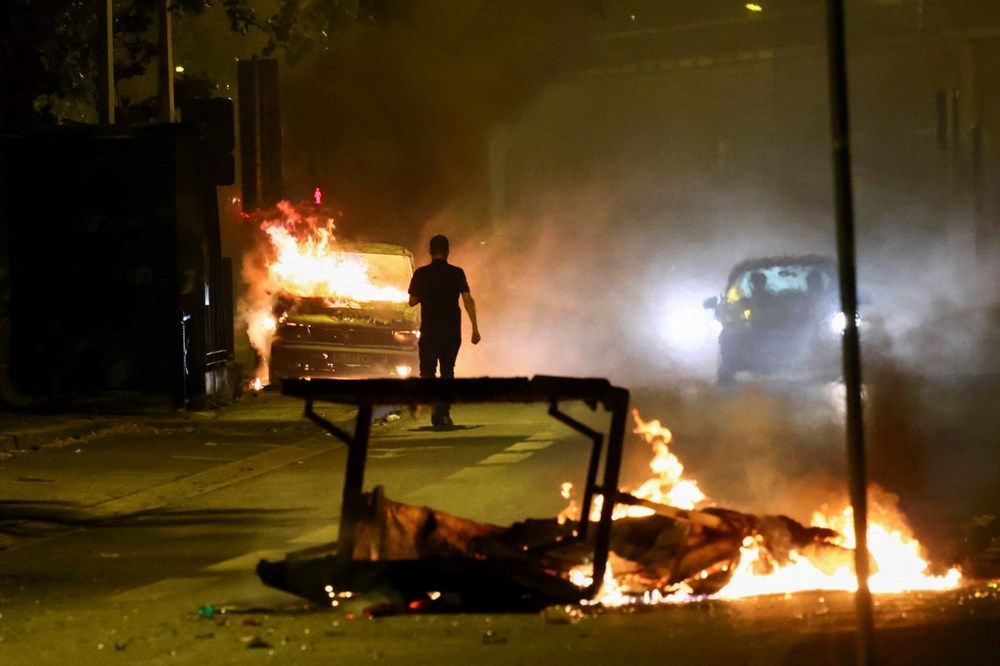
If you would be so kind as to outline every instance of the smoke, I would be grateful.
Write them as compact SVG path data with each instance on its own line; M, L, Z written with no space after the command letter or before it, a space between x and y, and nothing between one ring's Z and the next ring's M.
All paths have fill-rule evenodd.
M920 228L919 219L929 212L904 210L877 214L869 224L869 242L860 252L859 282L863 298L861 311L872 315L872 325L880 328L881 339L873 337L870 350L876 357L884 355L917 375L945 376L970 375L1000 372L1000 310L995 292L995 267L1000 259L977 247L971 233L971 222L953 212L952 226L935 229Z
M547 10L544 3L439 2L423 0L386 28L350 30L282 75L288 189L309 193L316 184L346 212L342 228L369 238L401 243L421 257L430 234L443 231L453 239L453 260L467 269L480 310L484 342L460 354L458 371L467 374L595 374L630 384L709 377L716 361L710 318L700 303L719 292L732 264L749 257L804 253L835 254L825 64L821 51L797 61L748 60L701 68L656 61L619 65L611 75L582 75L595 60L611 57L598 37L615 27L580 4ZM859 137L858 168L859 285L866 299L864 309L883 336L865 341L872 351L889 350L906 365L928 365L931 346L943 373L958 362L970 367L986 360L991 320L970 312L961 326L954 315L983 302L986 280L970 275L971 243L941 230L970 226L951 206L939 204L941 170L925 125L932 122L934 93L920 71L859 67L853 104ZM898 114L885 112L880 95L888 81L916 101ZM950 331L928 345L921 332L947 323Z
M476 348L466 344L459 356L459 374L500 376L546 374L605 377L629 387L677 385L714 376L718 333L712 313L703 307L704 300L721 292L732 263L750 256L813 251L824 234L809 227L786 226L775 241L773 215L762 212L757 216L748 215L746 201L711 199L701 203L686 182L674 187L675 206L648 212L630 212L627 202L632 195L590 183L550 198L554 203L533 215L513 216L495 220L491 228L470 233L458 216L444 214L427 224L419 248L436 232L452 237L451 262L465 268L476 303L483 340ZM741 227L733 229L735 210L740 210Z
M528 0L490 1L417 0L402 6L394 20L381 27L359 27L331 36L328 42L297 64L282 70L286 196L303 196L317 185L346 212L345 228L411 247L424 223L458 200L482 197L489 135L494 126L516 116L545 86L568 69L587 65L593 40L581 36L597 15L583 3L539 3ZM474 202L469 211L473 225L483 221L484 208Z
M253 235L257 242L248 245L242 257L241 272L244 287L238 299L235 326L241 338L247 341L255 352L254 357L255 368L250 376L260 378L266 383L270 356L270 343L275 329L267 323L277 297L268 267L273 258L273 251L263 233Z

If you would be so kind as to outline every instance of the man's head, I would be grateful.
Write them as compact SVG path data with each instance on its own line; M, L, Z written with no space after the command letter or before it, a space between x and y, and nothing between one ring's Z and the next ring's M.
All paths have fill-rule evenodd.
M449 242L446 236L438 234L434 236L430 239L429 248L430 255L433 257L447 258L449 254Z

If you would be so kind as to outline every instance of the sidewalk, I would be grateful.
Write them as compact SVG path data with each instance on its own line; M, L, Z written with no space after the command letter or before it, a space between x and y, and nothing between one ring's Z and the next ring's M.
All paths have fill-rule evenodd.
M174 409L168 398L155 396L129 396L116 403L110 398L68 411L56 413L40 413L0 411L0 453L38 448L95 438L141 424L150 427L179 427L185 424L217 424L222 427L268 429L302 426L318 428L304 417L304 403L301 399L285 396L277 391L247 392L231 404L210 410L194 411ZM330 420L352 430L355 407L326 404L317 409Z

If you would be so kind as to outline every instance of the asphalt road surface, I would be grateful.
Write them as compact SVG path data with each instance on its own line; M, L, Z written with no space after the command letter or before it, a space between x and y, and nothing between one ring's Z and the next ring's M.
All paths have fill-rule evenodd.
M364 614L379 598L353 598L336 609L315 609L298 598L264 587L253 572L258 560L335 540L346 451L342 444L302 418L295 402L272 395L260 400L268 421L183 421L151 425L139 419L96 437L20 453L0 460L0 663L399 663L556 664L560 663L803 664L852 664L852 596L818 592L735 601L708 600L651 609L551 608L540 614L413 614L372 618ZM462 429L437 433L407 413L374 426L365 487L381 484L392 499L497 524L553 515L565 506L559 484L582 478L590 448L575 433L548 418L542 405L458 406L453 411ZM677 452L712 499L732 508L753 511L786 507L789 516L807 510L800 479L832 478L824 489L836 493L840 450L836 427L804 416L832 409L822 388L811 394L745 391L728 397L705 390L637 392L634 401L644 419L657 418L675 430ZM895 595L877 598L878 664L999 663L1000 593L993 582L977 580L957 591ZM649 452L640 441L629 441L622 484L646 478ZM598 422L604 417L579 407L578 416Z

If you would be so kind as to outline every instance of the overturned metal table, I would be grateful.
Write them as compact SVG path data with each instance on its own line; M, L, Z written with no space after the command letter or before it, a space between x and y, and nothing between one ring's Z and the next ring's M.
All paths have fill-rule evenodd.
M618 490L625 427L630 398L628 390L614 386L607 379L546 376L529 378L395 379L314 379L284 380L281 393L305 399L305 416L345 443L348 451L336 556L342 568L353 564L355 532L364 505L363 488L373 410L377 406L443 403L547 403L549 415L589 439L591 448L578 524L572 539L586 543L593 528L593 582L583 590L571 585L542 585L549 602L572 602L596 597L607 569L614 506L622 497ZM560 408L566 402L585 403L592 411L600 407L611 414L607 434L597 431L570 416ZM324 402L357 406L354 433L347 432L316 413L316 404ZM603 498L599 520L595 523L587 520L596 496ZM473 561L462 566L477 566Z

